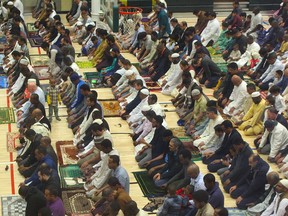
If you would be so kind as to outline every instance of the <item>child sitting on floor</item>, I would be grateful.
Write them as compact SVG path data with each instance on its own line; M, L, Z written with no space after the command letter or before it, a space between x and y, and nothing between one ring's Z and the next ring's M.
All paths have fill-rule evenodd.
M235 62L239 60L241 56L241 53L239 49L239 45L237 44L236 43L233 47L233 49L231 53L230 54L230 55L227 60L227 63L230 63Z

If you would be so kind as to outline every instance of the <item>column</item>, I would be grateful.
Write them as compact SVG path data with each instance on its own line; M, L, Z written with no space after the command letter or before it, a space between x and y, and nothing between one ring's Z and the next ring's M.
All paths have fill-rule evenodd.
M97 22L99 19L99 14L101 10L101 0L92 0L91 3L91 11L92 9L91 13L92 19Z

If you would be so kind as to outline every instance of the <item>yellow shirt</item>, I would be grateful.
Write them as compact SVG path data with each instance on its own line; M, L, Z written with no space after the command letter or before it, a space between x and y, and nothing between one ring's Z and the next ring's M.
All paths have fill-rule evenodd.
M252 127L259 123L262 123L262 118L265 107L265 101L262 99L260 103L258 104L253 103L253 104L246 114L245 115L242 120L245 121L249 120L250 121L251 121L249 125L253 126Z
M281 50L279 51L283 53L287 51L288 51L288 42L283 41L281 44L281 46L279 50Z

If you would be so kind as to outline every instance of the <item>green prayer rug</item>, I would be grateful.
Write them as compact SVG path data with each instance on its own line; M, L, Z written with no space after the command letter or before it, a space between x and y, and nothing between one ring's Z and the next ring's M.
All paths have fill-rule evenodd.
M143 193L143 194L145 197L149 196L154 195L154 197L158 197L162 196L166 194L166 191L163 189L156 187L152 178L149 176L148 175L147 171L140 171L136 172L132 172Z
M15 116L13 108L1 107L0 108L0 124L4 124L15 123Z
M192 161L194 162L203 160L202 159L202 155L200 151L195 147L191 152L192 156ZM183 144L185 143L189 143L193 141L191 137L185 136L183 137L178 137Z
M100 73L98 72L84 72L83 75L84 73L84 78L90 83L92 87L96 87L99 84L101 84L101 81L102 77Z
M84 183L82 179L81 180L82 175L81 171L78 165L65 165L59 167L59 171L60 175L61 185L63 189L72 189L83 188Z

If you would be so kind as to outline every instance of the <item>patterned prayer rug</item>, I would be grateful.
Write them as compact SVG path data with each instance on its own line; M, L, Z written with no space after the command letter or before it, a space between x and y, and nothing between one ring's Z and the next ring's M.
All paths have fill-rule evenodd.
M185 137L186 136L184 127L178 127L176 128L170 128L170 130L174 133L172 134L176 137ZM188 135L187 138L189 138Z
M40 56L38 55L34 56L36 55L32 56L34 55L30 56L31 62L31 63L34 67L47 66L49 65L49 57L46 55L40 55Z
M201 161L202 159L202 155L198 149L199 148L194 147L193 146L191 150L192 156L192 161L196 162L197 161ZM178 137L182 142L184 146L191 146L192 142L192 138L187 136L183 137Z
M148 176L148 175L147 171L139 171L137 172L132 172L143 193L143 194L145 197L153 195L154 197L158 197L162 196L166 194L166 191L160 188L156 187L152 178Z
M73 141L72 140L70 141L60 141L56 142L56 148L59 164L59 165L63 165L76 164L78 160L79 159L75 156L79 153L78 152L77 148L73 145Z
M230 216L244 216L249 215L246 210L242 210L235 208L227 208L229 215Z
M36 36L34 37L30 37L28 38L30 43L31 47L40 47L43 42L43 40L40 36Z
M93 201L87 198L84 190L72 190L70 191L63 191L62 194L62 199L64 204L65 210L67 215L78 216L86 216L91 215L90 212L94 204Z
M74 165L70 164L72 165L64 165L59 167L60 179L62 188L65 189L82 189L84 184L83 180L81 179L82 175L81 171L78 165Z
M48 66L35 66L33 67L35 72L39 79L40 80L48 80L50 76L50 74L48 72Z
M15 116L13 108L1 107L0 108L0 124L4 124L15 123Z
M7 152L14 152L15 150L15 146L16 148L17 144L19 144L19 132L7 132Z
M11 195L7 196L1 196L2 212L2 216L25 216L26 202L25 200L18 195Z
M36 32L39 31L35 28L34 23L26 23L27 31L30 32Z
M101 104L103 108L104 116L105 117L118 117L119 115L119 111L120 113L121 108L118 101L114 101L112 100L110 101L102 101Z
M161 89L161 85L160 87L159 84L155 82L149 81L151 82L146 82L146 84L147 88L151 91L161 91L162 87Z

